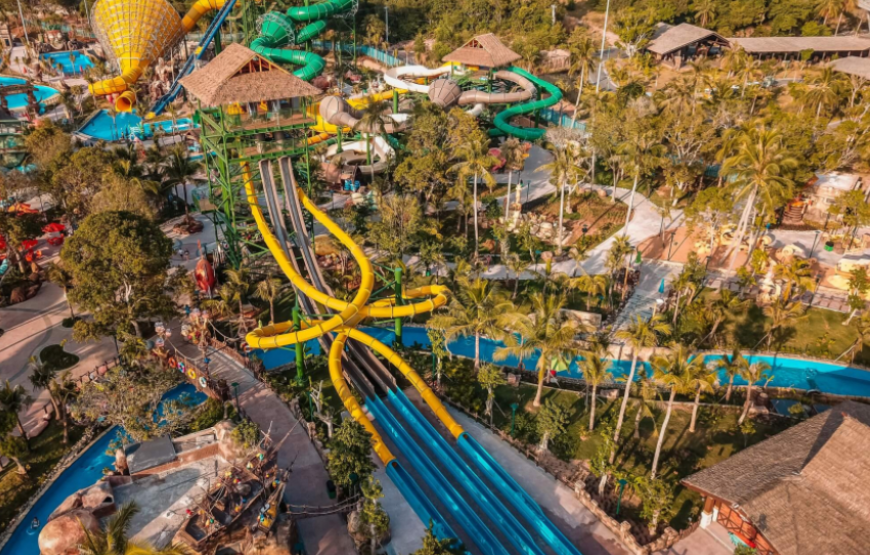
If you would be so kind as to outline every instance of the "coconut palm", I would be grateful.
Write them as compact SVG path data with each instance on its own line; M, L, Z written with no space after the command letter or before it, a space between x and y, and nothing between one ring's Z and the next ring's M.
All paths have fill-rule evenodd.
M578 86L578 93L572 120L572 128L576 120L579 111L584 85L587 77L587 73L592 71L596 57L596 46L593 39L586 32L577 32L575 28L575 32L568 38L568 47L571 57L571 63L569 67L569 74L573 76L579 73Z
M610 461L611 465L615 457L615 449L618 444L630 393L631 386L634 380L637 364L641 349L656 346L659 341L659 335L667 335L671 333L671 326L663 318L661 314L657 314L646 321L640 315L636 316L636 320L624 328L616 332L616 338L628 344L632 351L632 362L626 382L624 394L614 434L613 442L614 448L611 453ZM607 475L605 474L599 487L600 492L606 483Z
M189 214L189 210L187 190L186 186L192 177L200 171L201 167L201 163L190 158L188 150L182 145L177 145L169 152L169 156L161 169L162 181L164 189L174 189L178 186L182 186L185 214Z
M713 320L713 326L707 336L715 341L716 333L719 327L725 320L742 303L738 296L728 289L724 289L720 291L719 296L706 306L706 310Z
M751 215L759 204L772 210L785 199L790 198L793 181L784 175L789 170L797 166L797 161L788 154L780 133L770 130L761 130L753 128L739 135L735 140L737 150L736 154L725 159L721 172L722 175L733 177L734 195L735 200L745 199L745 205L731 244L732 256L728 270L732 269L746 232L752 221Z
M653 373L653 378L659 385L669 389L669 397L665 417L660 430L651 470L651 479L655 479L661 451L666 435L676 393L690 393L698 387L700 376L707 371L704 366L703 357L695 356L680 344L671 354L665 357L657 357L652 361Z
M696 0L691 6L694 13L694 18L702 28L713 22L717 14L717 4L716 0Z
M72 274L60 265L55 263L50 263L46 269L46 278L51 282L58 286L63 290L65 299L68 305L70 317L75 318L75 313L71 302L68 296L68 293L73 286L73 281Z
M565 318L562 312L565 301L562 295L536 293L531 296L531 310L528 315L515 313L501 319L501 322L509 332L504 339L505 346L495 350L495 360L503 360L510 356L526 357L537 353L539 357L536 368L538 375L538 385L533 407L540 407L544 381L553 363L564 359L576 346L575 337L580 329L577 323Z
M631 260L626 258L632 252L629 237L624 234L614 238L614 240L609 250L605 265L608 269L610 274L611 296L614 283L615 274L623 264L626 264L626 274ZM625 295L625 289L623 292L623 300Z
M244 267L237 269L227 269L225 273L225 279L218 291L222 302L225 302L229 306L236 304L238 308L239 322L240 329L246 334L248 330L247 323L244 314L244 302L251 288L249 271Z
M503 373L499 367L492 364L485 364L480 367L477 377L479 383L487 392L485 414L490 417L490 421L492 421L493 413L493 405L495 397L494 391L495 387L503 385L507 383Z
M864 346L870 344L870 314L865 312L855 321L854 328L857 334L856 340L850 348L850 360L854 362L856 355L863 351Z
M656 421L656 415L654 411L655 405L655 401L659 399L659 395L658 388L652 376L649 375L645 367L639 367L637 374L637 379L635 383L638 389L638 410L635 415L633 438L640 439L640 427L645 417L651 419L655 436L659 433Z
M254 296L262 300L269 302L270 312L270 324L274 324L275 318L275 313L274 302L284 289L283 283L280 279L272 277L268 277L256 283Z
M525 151L521 142L517 138L511 137L504 141L500 148L501 154L505 160L505 169L509 171L509 176L507 192L505 199L505 222L509 222L510 212L512 179L514 171L522 169L524 161Z
M752 403L753 389L754 385L762 381L767 383L774 378L769 374L770 366L764 362L759 361L757 362L752 362L740 370L740 377L747 382L747 387L746 398L743 410L738 420L737 425L742 425L749 412Z
M818 74L808 80L806 93L804 97L804 102L810 107L815 107L816 111L815 118L817 121L821 113L823 108L828 107L834 108L838 105L840 92L844 87L844 82L842 74L829 67L824 67Z
M389 115L392 111L392 106L388 101L376 99L370 99L363 109L361 117L353 127L354 131L361 131L366 134L366 161L367 165L372 165L371 150L371 139L372 135L381 136L385 134L388 126L392 126L392 120Z
M515 310L514 305L507 299L498 282L478 278L473 281L462 279L458 282L460 288L448 303L446 312L432 317L430 327L444 330L446 341L462 336L473 336L475 344L475 368L480 368L480 336L499 336L502 329L499 325L499 319Z
M606 294L609 283L608 277L602 274L594 275L585 274L571 281L571 287L575 288L586 295L586 310L589 311L591 307L591 300L595 297L600 297Z
M661 137L654 126L636 124L629 127L629 137L619 145L617 152L621 159L623 164L633 175L633 184L629 199L625 226L627 227L631 219L634 198L639 182L640 177L645 174L652 168L658 165L665 152L665 147L661 143Z
M692 364L688 368L689 372L686 375L687 392L695 394L689 430L690 433L694 433L696 428L697 416L700 404L700 397L703 392L711 392L715 390L717 372L715 368L711 368L704 364L704 358L701 354L693 358L693 363L697 360L698 364Z
M723 371L728 379L728 384L725 396L725 403L729 402L733 391L733 384L736 377L742 375L749 363L747 358L741 354L739 347L735 346L734 350L730 356L723 356L715 362L715 367L717 371Z
M767 348L771 349L772 340L775 333L779 330L784 328L789 323L806 317L805 311L800 303L790 303L778 297L774 302L764 308L763 312L770 320L768 324L768 331L761 341L767 340Z
M589 430L594 431L596 410L597 390L598 386L609 381L612 377L611 368L611 362L606 358L600 356L594 352L585 352L579 366L587 385L592 387L590 402L590 411Z
M478 194L478 179L482 178L489 188L495 187L495 179L490 173L490 169L499 162L495 157L489 154L486 137L470 137L455 147L454 156L461 161L451 166L451 171L456 173L461 183L467 183L467 179L473 176L473 207L475 246L475 258L479 256Z
M528 265L520 256L512 252L504 261L504 263L507 268L514 276L514 285L511 299L515 299L517 295L519 282L523 271L525 271Z
M139 512L138 506L133 502L128 502L121 506L119 510L106 520L101 530L97 532L93 532L82 527L85 538L78 548L81 555L190 555L191 551L184 545L174 543L161 549L153 548L146 544L134 543L128 537L130 527L134 518Z
M579 165L578 161L581 157L580 147L569 144L562 148L548 143L547 147L553 154L553 160L537 168L536 171L547 171L550 175L550 182L556 186L560 199L559 217L557 228L557 247L556 254L561 256L563 244L563 228L565 201L565 189L569 182L576 184L577 181L585 176L585 170Z
M816 4L816 12L818 16L823 17L823 24L827 25L829 18L840 16L845 8L846 0L818 0Z
M777 264L774 268L774 273L775 277L784 281L781 297L785 302L789 302L794 299L798 299L806 291L812 291L815 286L815 282L812 276L812 267L809 261L795 257L785 263Z
M19 412L30 406L33 402L33 399L21 385L12 386L8 379L6 380L4 386L0 391L0 406L5 411L15 415L16 424L20 433L21 437L27 439L27 435L20 417Z

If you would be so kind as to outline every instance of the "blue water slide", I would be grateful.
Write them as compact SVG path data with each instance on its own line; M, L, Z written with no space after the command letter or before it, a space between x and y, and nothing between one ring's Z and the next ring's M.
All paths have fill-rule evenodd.
M422 442L428 446L444 466L448 468L472 498L476 499L487 515L498 527L505 536L523 553L531 555L544 555L543 551L536 545L535 541L529 533L499 499L470 468L449 445L441 434L437 432L408 399L402 391L389 392L388 399L415 431Z
M441 500L456 520L461 523L479 549L487 555L503 555L506 551L494 535L475 512L431 461L413 441L410 435L395 418L377 396L367 397L366 404L376 420L425 481L429 484L433 491L440 493Z
M400 464L395 460L389 463L386 468L386 474L390 478L424 524L432 523L435 536L440 539L454 539L458 537L450 526L423 492L420 487Z
M237 0L228 0L223 6L216 16L212 21L201 39L194 53L188 57L166 94L159 99L152 110L154 116L159 115L166 107L170 103L176 98L182 89L180 80L187 75L194 69L196 60L200 59L208 46L212 41L226 18L231 12Z
M458 444L460 448L474 463L480 470L526 519L534 528L537 533L558 553L568 555L582 555L580 551L572 544L544 513L540 507L527 493L472 436L465 432L458 439Z

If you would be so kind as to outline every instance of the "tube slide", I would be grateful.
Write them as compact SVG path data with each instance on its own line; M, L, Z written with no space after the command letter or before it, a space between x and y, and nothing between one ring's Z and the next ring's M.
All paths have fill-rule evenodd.
M362 161L362 165L357 164L361 172L368 174L381 173L389 168L390 160L395 156L395 151L382 136L374 136L362 141L342 142L342 152L338 154L338 145L334 144L328 148L324 158L327 162L334 161L339 157L341 166ZM372 156L378 159L370 165L365 165L367 147L371 152Z
M545 90L551 95L547 98L507 108L496 116L493 122L498 130L521 139L532 141L540 139L546 133L546 129L532 128L521 128L510 124L508 120L517 115L528 114L540 109L547 108L556 104L562 99L562 93L558 87L520 68L512 66L509 71L517 74Z
M460 96L457 103L461 106L472 104L505 104L510 103L523 102L532 98L536 91L535 85L530 81L524 77L508 71L502 70L494 74L494 78L515 83L523 89L522 91L503 93L488 93L484 91L474 90L465 91Z
M324 120L333 125L344 127L370 134L379 134L383 133L392 134L406 129L408 114L389 114L389 121L384 120L382 129L372 125L362 124L363 112L353 107L340 96L330 96L323 99L320 104L319 113Z
M473 498L482 497L478 503L485 511L487 516L514 545L520 548L521 552L530 555L544 555L543 551L537 546L533 538L501 501L466 464L410 402L401 390L389 392L388 399L415 432L423 445L427 445L444 467L448 468L466 491Z
M414 82L418 78L436 78L451 72L450 64L436 68L431 69L421 65L411 65L394 67L387 69L384 73L384 82L394 88L399 89L403 89L418 93L425 94L429 94L429 84L421 84ZM413 80L404 80L403 77L408 77Z

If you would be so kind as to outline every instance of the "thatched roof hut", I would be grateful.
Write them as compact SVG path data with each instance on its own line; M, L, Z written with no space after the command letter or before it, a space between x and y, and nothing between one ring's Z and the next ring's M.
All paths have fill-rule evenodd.
M464 65L491 68L506 66L520 59L521 56L504 45L495 34L490 33L473 37L461 47L441 59L445 62L458 63Z
M213 107L238 103L254 103L320 95L321 91L282 68L270 62L249 49L237 43L232 43L204 67L183 78L181 82L188 92L198 99L203 107Z

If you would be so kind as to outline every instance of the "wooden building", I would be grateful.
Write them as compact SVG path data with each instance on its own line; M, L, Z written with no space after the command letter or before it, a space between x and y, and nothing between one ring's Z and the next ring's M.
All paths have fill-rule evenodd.
M826 37L740 37L727 39L733 48L742 48L749 54L762 59L808 59L814 61L827 60L835 57L842 58L853 56L866 57L870 52L870 39L853 36L830 36Z
M715 521L723 526L735 537L756 549L759 555L866 555L870 550L870 461L870 406L855 402L846 402L745 450L718 464L685 478L682 484L706 497L700 525L705 528Z
M716 55L728 46L728 41L717 33L688 23L684 23L674 26L660 24L655 34L645 50L653 54L658 62L679 69L683 67L687 62L693 59L710 55Z

